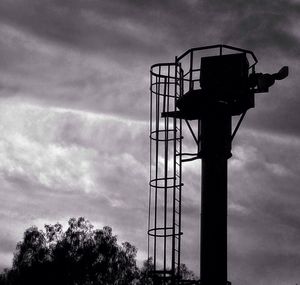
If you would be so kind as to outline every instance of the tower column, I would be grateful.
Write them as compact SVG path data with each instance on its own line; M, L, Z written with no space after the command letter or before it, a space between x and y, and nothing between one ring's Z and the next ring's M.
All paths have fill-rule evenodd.
M227 284L227 160L231 155L231 116L228 109L228 105L222 102L218 102L208 109L208 111L203 117L201 121L201 142L202 164L202 179L201 234L201 265L200 269L202 285L223 285Z

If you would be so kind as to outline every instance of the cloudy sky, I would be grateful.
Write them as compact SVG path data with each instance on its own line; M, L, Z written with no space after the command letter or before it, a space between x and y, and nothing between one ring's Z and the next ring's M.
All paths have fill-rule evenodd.
M16 243L21 240L24 230L31 225L60 222L64 224L71 217L85 216L97 227L110 225L121 241L129 241L139 248L139 261L146 258L147 239L146 234L147 221L148 169L149 67L154 63L173 61L175 56L192 47L222 43L252 50L258 58L257 71L272 72L287 64L290 68L290 76L272 88L270 93L257 95L255 109L250 110L234 142L233 155L229 163L229 279L235 284L295 284L300 282L300 98L298 93L300 69L300 0L227 0L45 0L0 0L0 241L0 269L10 266ZM199 162L186 165L184 196L184 244L183 261L197 272L198 247L197 234L193 234L194 226L198 223L199 205Z

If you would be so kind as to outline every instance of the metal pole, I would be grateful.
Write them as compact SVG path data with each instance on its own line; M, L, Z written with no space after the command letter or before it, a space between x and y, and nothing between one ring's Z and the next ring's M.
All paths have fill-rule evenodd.
M223 102L218 102L209 108L202 120L202 138L201 142L202 164L202 183L201 244L201 263L200 267L201 275L201 285L223 285L227 284L227 160L231 155L231 116L227 104Z

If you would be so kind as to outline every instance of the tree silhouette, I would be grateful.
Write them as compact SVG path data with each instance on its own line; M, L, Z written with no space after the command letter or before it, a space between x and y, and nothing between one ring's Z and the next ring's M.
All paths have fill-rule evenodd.
M137 249L128 242L124 242L120 246L117 242L117 237L112 233L112 229L108 226L95 230L90 222L81 216L79 219L71 218L68 222L68 228L64 233L62 225L58 223L54 225L45 225L44 230L40 230L35 226L28 228L24 233L23 240L17 244L13 260L13 264L11 269L6 269L0 276L0 285L95 285L153 285L151 271L153 271L153 264L151 258L145 261L140 271L136 264L136 257ZM194 279L194 274L183 264L181 264L180 271L183 279Z
M45 231L41 231L36 227L31 227L24 232L23 242L18 243L14 256L12 269L4 271L0 278L0 284L12 285L39 284L89 285L96 284L119 285L136 284L139 277L139 271L136 265L136 248L126 241L121 246L117 244L117 237L112 234L112 230L109 226L99 230L94 230L90 222L81 217L77 219L71 218L68 223L68 228L64 233L61 224L49 225L45 225Z
M153 285L153 275L152 273L154 269L153 260L151 256L149 259L145 260L142 267L140 271L140 283L138 284L145 285ZM189 280L199 280L199 278L195 275L193 271L189 270L187 266L185 264L181 263L179 268L180 274L179 280L187 282ZM161 284L172 284L172 281L168 281L164 280L166 281L161 281Z
M153 264L153 260L151 256L149 259L145 260L141 269L140 274L140 284L143 285L153 285L153 282L151 276L151 270L152 272L154 268Z

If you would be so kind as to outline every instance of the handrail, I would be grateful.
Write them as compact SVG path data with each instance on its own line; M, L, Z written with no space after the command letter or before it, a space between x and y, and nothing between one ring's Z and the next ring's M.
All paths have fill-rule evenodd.
M193 48L189 49L181 55L177 57L176 56L175 64L188 54L195 51L205 50L209 49L220 48L220 49L225 48L242 52L251 54L251 55L255 62L255 65L258 61L257 58L252 51L240 48L235 47L228 45L220 44L216 44L218 45L212 45L200 47Z

